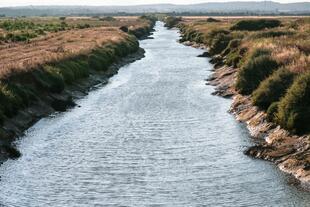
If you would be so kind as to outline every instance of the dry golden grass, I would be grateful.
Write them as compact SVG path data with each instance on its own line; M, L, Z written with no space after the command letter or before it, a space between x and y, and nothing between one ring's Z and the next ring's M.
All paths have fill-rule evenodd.
M87 29L66 31L50 34L42 38L35 39L28 43L11 44L2 46L0 48L0 78L6 77L12 73L29 70L43 64L55 61L69 57L87 53L93 49L101 46L109 42L116 42L124 39L126 35L118 30L117 28L101 27L93 28Z
M187 20L205 20L209 18L212 18L224 20L226 19L229 20L233 20L250 19L285 19L298 19L306 17L304 16L183 16L182 19Z
M85 29L74 29L53 33L49 33L33 39L28 42L13 43L15 42L0 44L0 79L6 78L11 74L22 71L27 71L37 67L40 65L56 61L70 57L88 53L93 49L102 46L107 43L122 41L127 35L119 30L119 26L126 26L132 29L147 26L148 22L135 18L119 18L115 21L102 21L97 18L87 18L71 17L66 19L66 24L82 24L89 23L93 27ZM27 18L22 20L34 22L35 24L46 23L56 23L60 21L59 18L44 17L40 18L36 17L37 18ZM0 32L4 32L1 29Z
M211 17L220 20L220 22L207 22L206 19L210 17L183 17L182 23L189 25L195 30L201 32L207 37L209 33L215 30L222 29L228 30L233 24L239 20L244 19L267 18L273 18L281 20L282 26L278 28L261 30L262 31L231 31L232 36L243 36L240 48L246 48L249 54L258 48L264 48L272 51L272 56L276 61L282 65L286 65L291 71L298 72L310 71L310 17L287 17L283 16L281 17ZM291 32L291 35L285 35L273 37L260 37L259 35L270 32Z

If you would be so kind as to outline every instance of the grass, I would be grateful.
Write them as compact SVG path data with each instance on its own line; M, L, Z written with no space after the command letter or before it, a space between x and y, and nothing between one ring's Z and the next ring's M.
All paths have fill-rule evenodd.
M94 49L110 43L114 44L123 40L129 36L120 30L118 26L108 27L104 26L102 27L93 27L81 29L75 29L51 33L33 39L26 44L22 43L6 43L0 44L0 79L13 73L13 74L19 71L27 71L49 62L55 62L89 53ZM125 25L129 28L130 34L135 34L139 37L148 33L153 23L149 19L135 18L137 19L124 20L122 19L117 21L112 25ZM71 22L70 18L65 21ZM123 51L117 51L120 53Z
M252 93L259 85L259 84L275 71L278 67L278 66L277 62L267 55L262 55L255 57L255 56L250 58L240 70L238 73L236 88L241 94L248 95Z
M310 128L307 123L310 121L309 97L310 93L309 81L310 63L310 18L306 17L294 18L296 17L266 18L260 18L256 17L250 18L216 18L221 21L208 21L208 17L201 17L197 18L183 18L178 25L181 31L182 35L181 41L193 41L205 44L209 49L209 53L222 59L225 64L238 69L235 88L242 94L251 95L252 102L262 110L267 112L268 119L279 124L284 128L288 129L292 132L300 134L310 134Z
M253 104L259 107L264 110L268 109L272 103L277 102L281 99L280 98L284 96L287 90L292 84L294 80L295 74L285 68L281 68L260 83L259 87L253 92L252 97Z
M310 118L310 71L299 76L294 82L280 102L279 102L277 114L276 113L278 123L285 128L293 132L298 134L302 134L309 133L310 129L310 124L309 126Z
M137 40L133 36L128 36L121 41L108 44L93 50L88 54L86 54L43 65L41 67L21 73L14 74L8 79L0 83L0 122L4 120L5 117L11 117L15 115L17 111L29 105L32 101L36 100L37 93L61 93L67 84L71 84L80 79L88 77L91 71L100 71L105 72L111 64L120 58L125 56L130 53L137 51L139 47Z
M134 32L138 28L147 28L150 23L149 21L155 21L148 16L144 16L144 18L124 18L105 16L107 17L102 17L98 16L93 18L69 17L39 17L17 18L4 18L0 19L0 43L21 42L28 41L36 37L48 35L49 33L53 33L77 29L81 29L97 27L118 27L126 26L127 28L131 27Z
M98 72L105 73L111 64L123 57L138 50L139 46L136 36L121 31L118 26L110 27L93 27L81 29L74 29L47 34L43 37L37 38L25 43L3 43L0 47L1 52L0 55L1 60L0 65L0 125L7 119L14 116L20 110L37 101L40 97L63 92L66 86L76 82L80 79L86 78L92 73ZM121 24L129 28L133 33L138 30L139 35L146 35L154 24L153 18L144 17L126 21ZM72 104L72 100L65 101L60 100L51 101L51 106L56 110L64 110L65 104ZM19 23L14 26L10 25L11 30L33 27L33 24L20 25ZM113 20L114 24L118 24L121 20ZM135 23L135 25L128 24L128 22ZM67 18L60 21L69 21ZM107 20L99 20L103 22Z

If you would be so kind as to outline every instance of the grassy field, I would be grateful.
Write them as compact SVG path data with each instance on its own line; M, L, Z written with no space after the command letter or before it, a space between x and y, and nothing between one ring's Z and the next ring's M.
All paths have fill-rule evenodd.
M183 35L181 41L192 41L206 45L210 56L214 57L218 65L224 64L238 69L237 79L235 87L242 95L250 95L253 103L261 109L266 111L270 120L279 124L294 133L301 134L305 134L310 133L310 26L310 17L249 17L234 17L230 18L224 17L218 18L196 17L191 17L176 21L172 19L168 22L172 27L176 25L180 28Z
M71 99L64 102L54 98L53 94L59 94L64 91L66 86L97 72L109 75L108 67L113 63L129 54L136 52L139 48L138 38L148 35L152 28L154 21L148 17L126 18L101 17L85 18L39 18L8 19L0 19L0 26L3 37L0 43L0 124L5 124L5 121L17 115L20 110L28 107L37 102L47 99L46 104L50 104L55 110L65 110L67 104L71 104ZM26 36L26 39L19 39L18 40L6 38L11 32L15 35L26 34L36 34L33 36ZM5 136L8 132L4 129L0 128L0 138Z
M39 17L17 18L0 18L0 40L1 44L11 42L18 42L27 41L34 38L51 33L55 32L64 31L75 29L80 29L98 27L119 27L124 26L132 28L147 26L147 22L141 20L141 18L137 17L125 18L127 17L101 17Z
M36 17L34 18L12 19L1 19L0 24L1 32L3 36L2 41L0 41L0 78L4 78L11 73L15 73L20 70L25 71L29 70L43 64L82 54L88 53L94 48L103 46L104 44L117 42L125 38L127 34L118 29L122 27L128 28L130 34L150 26L147 20L139 18L109 18L108 20L99 17L93 18L82 18L76 17L64 18L40 18ZM24 38L23 34L27 34ZM8 34L14 34L13 36Z

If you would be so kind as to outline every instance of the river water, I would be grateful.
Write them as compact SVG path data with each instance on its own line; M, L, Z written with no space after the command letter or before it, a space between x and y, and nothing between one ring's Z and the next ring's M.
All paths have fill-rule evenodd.
M82 99L77 101L80 107L43 119L33 126L17 144L23 155L20 159L7 161L0 168L0 205L21 207L34 206L179 206L310 206L310 194L291 184L291 180L270 163L249 158L242 153L245 147L252 144L247 130L232 117L227 111L230 105L230 100L211 95L213 88L205 85L204 79L210 75L212 67L206 58L197 58L203 51L176 43L179 36L178 31L165 29L162 23L156 23L154 38L142 41L140 46L146 50L145 58L121 68L118 74L111 78L108 84L100 87Z

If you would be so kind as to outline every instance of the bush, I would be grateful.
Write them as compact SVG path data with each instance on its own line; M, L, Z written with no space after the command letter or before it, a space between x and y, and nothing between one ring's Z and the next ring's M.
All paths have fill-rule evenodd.
M255 56L250 58L240 70L238 73L236 87L239 91L241 94L248 95L252 93L258 86L260 82L267 78L273 71L277 69L278 65L276 61L271 58L271 57L266 55L262 55L262 56L255 57Z
M254 38L271 38L283 36L289 35L293 35L295 33L288 31L268 31L266 32L261 32L253 36L255 37L252 38L256 39Z
M88 23L84 24L77 24L76 28L81 29L90 28L91 27L90 24L86 24Z
M207 18L206 22L222 22L220 20L213 18L209 17L211 18Z
M0 83L0 108L2 112L5 116L11 117L16 114L16 113L18 109L23 107L23 101L22 99L10 85L6 83Z
M44 88L53 93L59 93L63 91L65 86L64 83L63 77L62 76L57 69L51 66L44 66L41 70L37 70L33 72L35 80L39 86L39 87Z
M193 29L194 28L189 27L187 28L185 30L185 27L182 31L182 39L181 37L180 42L190 41L198 43L204 43L204 34Z
M279 124L283 127L295 133L300 134L310 133L310 76L310 72L308 72L299 76L294 82L287 92L284 98L280 101L278 109L277 118Z
M103 17L98 20L102 21L116 21L116 19L115 18L110 16L105 16L107 17Z
M221 53L227 47L229 43L232 38L229 34L218 33L217 35L213 37L212 42L211 41L209 52L213 55Z
M256 51L255 49L251 55L252 60L253 59L260 56L269 56L271 55L271 51L269 49L261 48L257 48Z
M119 29L124 32L127 33L128 33L129 30L127 26L121 26Z
M261 30L267 28L273 28L278 27L281 25L281 21L273 19L254 19L252 20L241 20L231 27L231 30L243 30L254 31Z
M23 32L19 33L9 33L5 36L5 40L8 40L13 42L17 42L26 41L32 38L33 38L37 37L37 34L33 33L26 32Z
M170 16L166 17L164 21L165 23L165 27L172 28L176 26L182 19L181 17L177 17Z
M217 36L221 34L226 35L230 34L230 31L222 29L217 29L213 30L207 34L206 39L206 43L209 47L212 43L213 39Z
M241 43L241 39L232 39L229 43L227 47L225 49L221 54L221 56L225 57L225 64L229 66L237 67L237 66L241 59L240 51L239 47Z
M141 20L146 20L150 21L153 26L157 20L158 20L157 15L146 14L148 15L143 15L138 18Z
M277 120L276 115L278 111L278 108L279 102L274 102L268 107L267 114L267 120L270 122L275 122Z
M267 110L270 105L274 102L276 102L280 100L280 98L284 96L287 90L291 85L293 82L295 74L284 68L281 69L276 71L270 76L266 79L260 83L259 87L253 92L253 98L252 96L253 104L255 105L262 109Z
M89 55L88 59L88 63L90 68L98 71L107 69L106 63L104 59L99 56L95 54L90 54L92 55Z
M242 58L241 54L240 56L240 51L238 50L233 50L233 51L229 53L226 57L225 63L229 66L231 66L235 68L239 66L238 65L240 61Z

